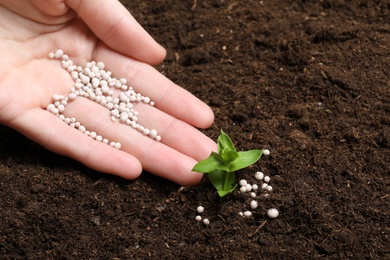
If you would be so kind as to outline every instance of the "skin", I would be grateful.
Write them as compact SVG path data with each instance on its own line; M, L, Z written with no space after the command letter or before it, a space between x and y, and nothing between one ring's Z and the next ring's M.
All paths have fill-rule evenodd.
M160 74L153 66L163 61L166 52L136 21L126 9L116 0L0 0L0 48L2 55L0 62L0 123L14 129L53 152L72 158L95 170L120 176L127 179L133 179L139 176L143 169L182 185L193 185L200 181L202 174L190 171L196 162L208 157L211 151L216 151L216 144L194 127L205 128L211 125L214 119L213 113L208 106L188 92ZM111 141L120 141L122 148L118 150L90 138L66 124L45 109L51 102L54 94L68 94L73 83L69 73L62 68L58 60L47 59L49 53L62 48L75 63L82 66L90 60L103 61L114 76L127 78L129 83L136 91L148 96L156 103L155 107L140 104L135 107L139 114L139 123L150 129L156 128L163 142L156 142L125 125L111 121L107 110L94 102L81 97L68 104L64 114L69 117L74 117L91 131L94 131Z

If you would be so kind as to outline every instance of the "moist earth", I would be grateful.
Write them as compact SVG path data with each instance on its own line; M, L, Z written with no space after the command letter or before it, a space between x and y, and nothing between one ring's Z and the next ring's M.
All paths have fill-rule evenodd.
M215 124L202 132L216 140L221 128L232 138L238 150L267 148L272 152L252 166L237 173L238 177L254 182L254 173L259 170L271 177L272 192L266 197L262 191L258 198L259 206L249 218L240 217L239 212L249 209L250 196L236 191L220 199L206 178L198 186L185 188L145 172L137 180L129 181L95 172L72 160L52 153L5 126L0 126L0 259L128 259L132 258L175 259L311 259L315 258L338 259L390 259L390 253L390 149L390 2L386 0L297 0L248 1L226 0L162 0L146 1L121 1L146 30L167 49L167 59L156 69L209 104L215 113ZM206 208L202 216L211 220L208 226L195 221L196 209L200 204ZM275 219L266 218L268 208L277 208L281 214Z

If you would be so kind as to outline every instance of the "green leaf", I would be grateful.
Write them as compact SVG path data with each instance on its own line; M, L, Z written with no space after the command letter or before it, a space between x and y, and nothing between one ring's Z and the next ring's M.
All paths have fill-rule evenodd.
M229 171L233 172L244 168L254 163L259 160L262 154L263 150L251 150L247 151L242 151L238 152L238 158L232 162L230 163L230 167Z
M235 182L235 173L233 172L228 172L221 170L215 170L213 171L208 173L207 175L213 185L216 189L220 197L222 197L228 194L234 190L237 186Z
M199 162L193 167L192 171L204 173L209 173L213 171L218 170L229 171L229 167L225 164L220 155L214 152L212 152L208 158L203 160Z
M231 151L236 151L236 150L233 143L228 135L222 130L221 130L218 138L217 145L218 149L218 153L221 155L226 152Z
M229 194L230 193L238 186L236 183L232 189L228 190L218 190L217 192L220 197L222 197Z
M237 159L239 156L237 152L235 151L221 151L223 152L219 155L222 157L223 161L227 163L228 164L233 161Z

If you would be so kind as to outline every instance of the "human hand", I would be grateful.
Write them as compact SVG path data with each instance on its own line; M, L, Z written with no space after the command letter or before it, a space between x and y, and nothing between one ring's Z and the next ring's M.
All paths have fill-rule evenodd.
M196 184L203 175L190 171L196 162L207 157L211 150L216 150L216 144L194 127L206 128L213 123L213 114L210 108L187 91L179 87L166 78L151 66L159 63L165 58L165 50L153 40L117 0L95 0L91 1L73 0L52 0L48 1L32 0L0 0L0 48L2 55L0 62L0 123L15 129L53 152L72 158L95 170L120 176L129 179L137 178L143 169L183 185ZM103 61L115 77L125 77L134 89L156 102L154 107L138 103L136 109L140 113L139 122L151 129L156 128L163 142L157 142L143 135L126 125L111 121L107 109L85 98L80 97L68 104L64 114L69 117L74 117L88 128L111 140L119 141L122 145L122 149L118 150L94 140L66 124L45 109L51 102L54 94L67 95L74 83L67 71L62 68L58 61L48 59L48 53L62 48L75 63L82 66L90 60Z

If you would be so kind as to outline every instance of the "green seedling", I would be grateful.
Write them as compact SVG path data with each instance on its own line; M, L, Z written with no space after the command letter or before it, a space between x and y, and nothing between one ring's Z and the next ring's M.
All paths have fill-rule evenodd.
M259 160L264 150L257 150L241 151L237 152L232 141L228 135L221 130L218 138L217 147L218 153L212 152L208 158L197 163L192 170L196 172L199 172L207 174L208 178L216 189L220 197L222 197L230 193L238 186L236 182L235 171L245 168Z

